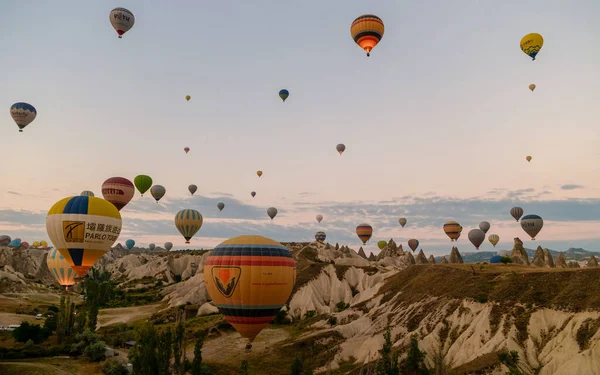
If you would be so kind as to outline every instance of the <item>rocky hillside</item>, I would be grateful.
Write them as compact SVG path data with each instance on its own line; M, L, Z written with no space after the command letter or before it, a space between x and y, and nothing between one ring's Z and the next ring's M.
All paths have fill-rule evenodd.
M567 261L586 261L593 255L600 258L600 253L579 248L570 248L567 250L562 252ZM489 262L491 257L497 254L497 251L483 251L479 252L461 252L464 263L476 263ZM536 249L530 249L526 248L525 250L531 259L535 256ZM559 256L559 251L549 249L550 254L555 258ZM439 256L434 259L439 263L444 256ZM445 256L449 258L449 255Z

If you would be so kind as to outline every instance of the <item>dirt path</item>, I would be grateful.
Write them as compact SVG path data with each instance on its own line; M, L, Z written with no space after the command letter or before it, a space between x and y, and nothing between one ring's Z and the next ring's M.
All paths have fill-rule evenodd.
M0 363L0 373L5 374L3 373L10 374L25 373L28 375L72 375L72 373L61 369L53 365L49 364L36 363L26 362L6 362L4 363Z
M128 323L145 319L150 317L150 316L165 306L162 304L153 304L149 305L131 307L103 309L99 311L98 322L98 328L105 326L113 325L119 323Z

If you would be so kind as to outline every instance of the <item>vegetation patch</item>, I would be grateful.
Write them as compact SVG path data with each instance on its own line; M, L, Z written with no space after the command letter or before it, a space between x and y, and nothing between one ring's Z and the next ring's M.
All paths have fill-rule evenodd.
M594 336L600 327L600 318L596 319L588 318L582 323L577 331L576 336L580 351L585 350L589 348L590 339Z

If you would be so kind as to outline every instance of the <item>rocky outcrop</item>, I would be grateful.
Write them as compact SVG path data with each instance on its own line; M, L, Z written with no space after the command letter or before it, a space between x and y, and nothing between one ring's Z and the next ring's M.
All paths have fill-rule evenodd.
M563 252L559 252L558 256L556 258L556 267L563 268L567 268L568 266L565 258Z
M459 251L457 247L452 247L449 263L456 264L460 264L464 263Z
M400 245L399 246L397 250L399 255L401 256L405 254L405 253L403 249L402 244Z
M538 246L535 254L531 263L533 266L540 267L544 267L545 265L544 252L541 246Z
M581 268L581 267L578 262L574 261L569 261L568 264L568 268Z
M393 239L390 239L388 243L377 256L377 260L381 260L387 257L396 257L401 256L403 252L401 250L399 251L397 246Z
M447 264L449 263L447 258L445 257L447 256L445 256L441 259L440 264Z
M523 246L523 242L517 237L518 238L514 238L514 245L511 256L512 262L518 264L523 264L530 265L529 258Z
M586 267L598 267L599 265L597 260L595 256L593 254L590 259L588 261L586 265Z
M371 252L369 257L368 258L369 261L375 261L377 260L374 254Z
M423 264L421 265L429 264L428 260L426 258L422 249L421 248L416 258L416 264Z
M435 259L433 255L430 255L428 259L429 264L436 264L436 263Z
M367 259L367 257L364 251L362 246L359 248L358 255L365 259Z
M544 258L545 262L545 266L551 268L555 268L555 265L554 260L551 254L549 249L545 249Z
M407 252L405 257L406 257L408 264L409 264L413 265L416 264L416 260L412 254L413 253Z

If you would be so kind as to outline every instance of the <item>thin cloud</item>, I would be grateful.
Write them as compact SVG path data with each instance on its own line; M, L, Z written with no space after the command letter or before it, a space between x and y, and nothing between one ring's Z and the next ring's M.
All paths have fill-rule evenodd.
M22 194L17 192L11 191L7 191L7 193L13 195L22 196Z
M583 185L571 184L566 184L559 187L563 190L570 190L583 189L584 187Z
M214 195L226 197L234 197L234 195L229 193L223 192L211 192L210 195Z

